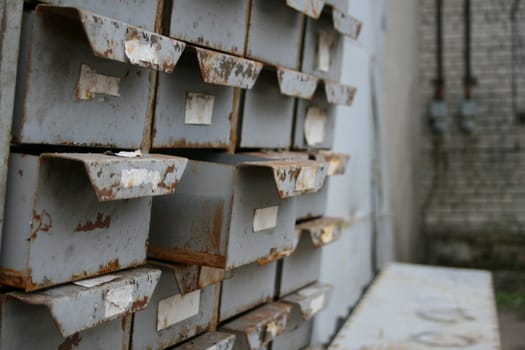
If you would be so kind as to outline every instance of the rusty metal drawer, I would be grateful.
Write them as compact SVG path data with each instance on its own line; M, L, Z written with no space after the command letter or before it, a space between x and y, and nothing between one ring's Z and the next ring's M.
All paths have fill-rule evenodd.
M141 309L147 305L160 276L160 271L152 269L134 269L53 288L43 291L30 293L12 292L0 296L1 319L0 338L0 348L5 349L94 349L127 349L129 345L131 318L131 313Z
M291 8L282 0L254 0L251 2L250 19L246 52L246 56L272 65L284 67L297 70L300 69L300 57L302 46L302 42L305 16Z
M169 32L171 37L214 49L239 55L244 55L248 21L249 1L243 0L203 0L197 1L173 0Z
M291 309L290 305L283 303L274 302L262 306L228 323L221 327L221 331L231 333L236 335L236 340L234 350L258 350L265 347L275 338L283 332L286 327Z
M162 273L157 287L151 298L150 305L143 310L135 313L133 322L131 350L148 349L164 349L182 342L196 335L203 333L216 325L218 309L219 283L224 277L224 271L212 268L193 265L172 265L152 262L150 266L161 269Z
M13 140L17 143L99 146L136 149L144 145L148 147L156 72L150 69L171 72L185 46L181 42L102 16L81 9L39 5L34 12L24 12L24 21L13 125Z
M235 143L237 116L239 105L240 92L237 88L250 89L254 84L262 67L261 63L213 51L197 48L193 48L185 53L172 74L159 74L153 132L153 148L226 148Z
M232 350L236 339L235 335L227 333L217 332L208 332L187 342L171 349L176 350Z
M335 7L331 7L323 12L324 1L317 1L287 0L287 4L291 7L309 16L306 20L306 27L304 37L303 59L302 64L302 71L317 76L317 77L334 81L340 81L342 72L343 62L344 36L357 39L361 31L362 25L361 21L341 10Z
M327 165L323 162L308 160L271 160L249 155L230 155L222 153L193 153L187 156L197 160L191 160L188 165L188 172L183 177L175 195L156 198L153 203L148 255L156 259L209 266L226 269L230 269L257 261L263 262L270 261L290 252L296 244L295 223L295 196L319 190L324 181Z
M337 240L340 236L344 223L343 219L326 217L301 223L297 225L297 232L299 236L299 243L293 254L283 259L280 265L280 279L278 295L282 297L318 280L320 275L322 247Z
M336 110L335 105L352 105L356 90L354 87L326 81L319 85L314 95L311 100L298 99L297 103L294 136L293 148L298 149L331 149L333 145L334 132L335 128Z
M222 287L219 320L223 321L271 300L275 292L276 272L276 261L263 265L256 263L249 264L232 270L233 276L222 283Z
M328 164L327 178L322 188L318 192L304 195L297 199L296 212L296 219L301 220L311 218L320 217L326 214L326 210L328 197L328 187L330 182L331 176L337 175L341 175L345 173L350 156L346 154L322 151L320 151L313 154L314 159L327 162Z
M12 84L16 79L21 27L22 23L23 1L0 0L0 23L2 23L2 39L0 42L0 159L5 160L0 163L0 239L2 230L7 172L7 162L11 137L11 127L14 103L15 84Z
M12 153L10 159L3 242L0 257L0 280L2 284L24 289L28 291L102 274L144 263L146 255L146 246L151 208L151 196L173 193L187 162L186 158L158 155L147 155L141 158L128 158L98 154L62 153L48 153L37 156Z
M333 287L331 285L318 283L306 287L294 293L282 298L280 302L291 304L293 308L290 314L285 331L273 340L272 345L272 350L281 350L302 349L310 344L314 316L324 309L328 305Z
M277 68L276 71L270 70L264 70L257 81L253 89L246 91L243 108L240 138L240 147L253 148L289 148L291 144L291 139L296 97L308 100L312 98L317 85L318 79L312 76L284 68Z
M53 5L77 7L109 17L151 31L157 31L156 24L157 16L162 12L162 0L150 0L146 1L140 0L121 0L117 1L111 0L99 0L95 1L75 0L42 0L42 2Z

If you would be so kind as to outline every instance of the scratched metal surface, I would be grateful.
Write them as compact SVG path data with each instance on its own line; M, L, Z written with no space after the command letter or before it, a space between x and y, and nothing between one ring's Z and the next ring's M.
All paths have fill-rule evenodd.
M235 335L226 333L216 332L208 332L204 334L174 348L172 350L232 350L236 339Z
M239 55L244 53L246 35L247 33L249 2L242 0L206 0L196 1L174 0L171 15L170 36L175 38L193 43L202 46Z
M372 286L328 349L416 349L420 350L440 348L453 349L491 350L500 348L497 318L491 274L487 271L433 267L393 263L386 267Z
M2 30L2 39L0 42L0 237L3 224L5 193L6 189L8 160L14 102L15 84L12 83L16 80L19 43L22 22L23 2L18 1L0 0L0 22Z

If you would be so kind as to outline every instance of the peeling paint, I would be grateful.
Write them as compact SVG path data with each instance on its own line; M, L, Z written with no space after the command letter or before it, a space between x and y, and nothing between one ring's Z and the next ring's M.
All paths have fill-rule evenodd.
M277 73L278 81L280 90L282 94L294 97L299 97L305 99L311 99L316 89L318 81L318 78L307 74L283 68L278 68Z

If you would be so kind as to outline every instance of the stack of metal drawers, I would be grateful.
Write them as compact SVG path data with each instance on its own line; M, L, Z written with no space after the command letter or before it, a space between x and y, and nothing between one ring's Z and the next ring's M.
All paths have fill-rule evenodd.
M202 0L114 1L48 0L41 2L0 0L0 18L2 22L0 108L2 166L0 176L1 204L5 206L0 257L1 310L0 349L301 349L309 346L313 317L327 305L332 287L319 282L321 247L337 240L345 221L325 216L329 177L344 173L349 156L328 151L332 147L336 105L351 105L356 88L340 84L344 36L357 39L362 23L348 14L346 1L254 0Z

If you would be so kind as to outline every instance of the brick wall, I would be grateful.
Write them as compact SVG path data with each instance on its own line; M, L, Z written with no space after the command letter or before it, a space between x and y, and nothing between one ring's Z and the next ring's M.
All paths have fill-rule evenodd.
M476 129L472 135L464 135L459 126L459 108L463 95L464 66L463 61L464 39L463 0L444 0L443 19L445 90L445 98L448 105L448 131L440 138L434 137L427 125L424 135L419 198L423 209L422 228L427 240L427 257L432 262L481 266L488 267L525 265L525 124L519 124L513 112L512 85L512 73L516 76L519 106L525 107L525 0L521 2L516 13L518 40L514 48L517 69L512 67L513 47L512 41L511 8L514 0L472 0L472 70L478 82L473 95L479 106L476 122ZM422 0L420 4L419 59L420 80L423 117L428 121L428 107L433 95L432 81L435 77L435 0Z

